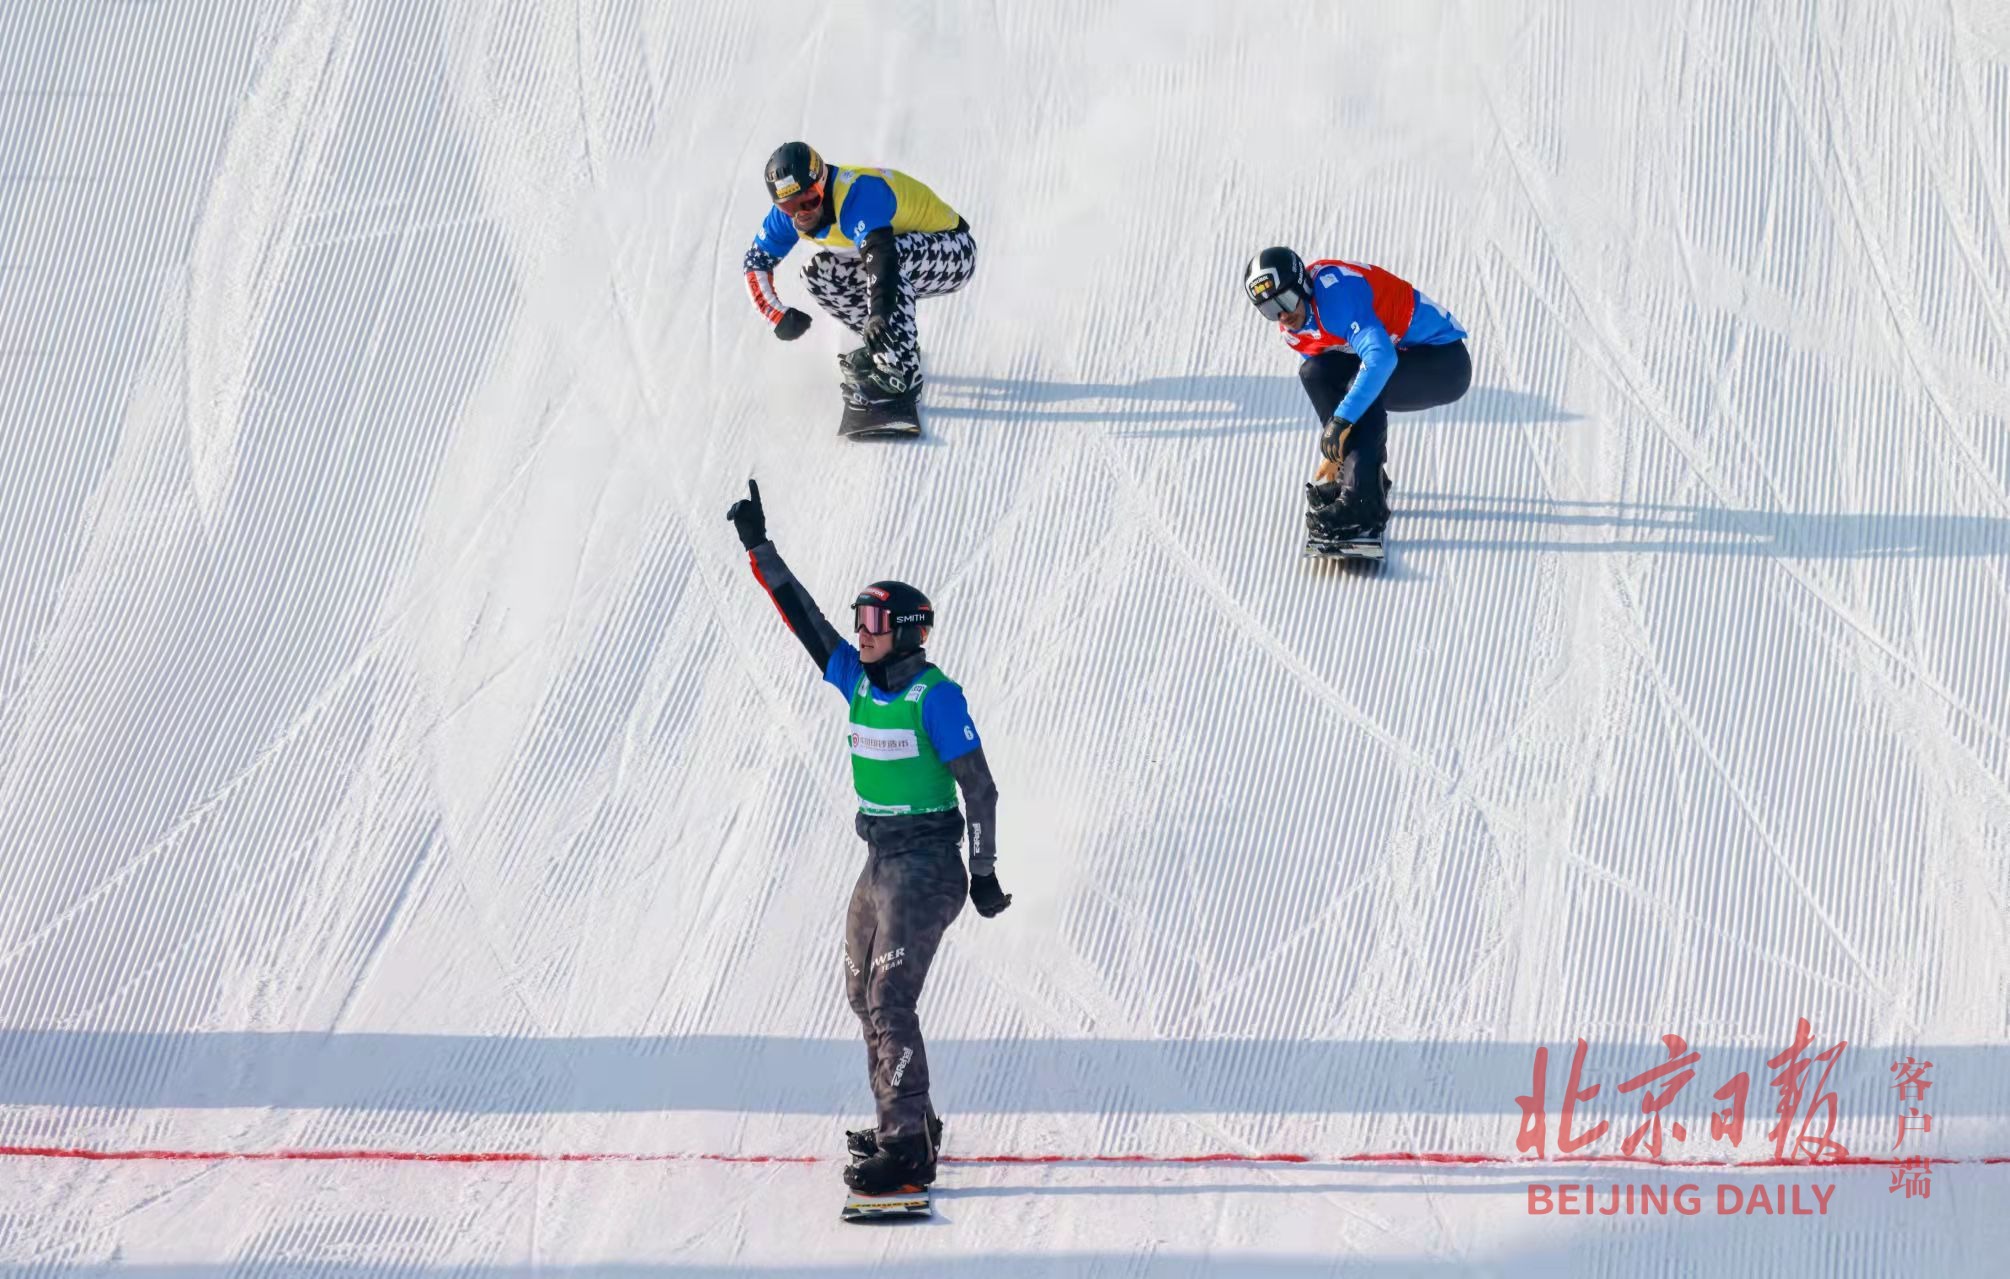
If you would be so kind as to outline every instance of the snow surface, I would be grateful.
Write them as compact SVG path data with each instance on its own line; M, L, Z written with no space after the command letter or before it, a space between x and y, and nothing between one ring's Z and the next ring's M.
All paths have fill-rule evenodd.
M1009 3L20 2L0 9L0 395L0 1144L85 1150L815 1156L821 1163L0 1159L0 1267L44 1276L469 1275L959 1274L2000 1273L2009 1221L2010 1071L2010 19L2000 0L1302 4L1025 0ZM952 1164L931 1225L865 1230L837 1222L837 1130L869 1113L856 1028L840 994L838 928L857 861L838 708L752 581L723 509L758 475L778 545L833 617L859 583L889 574L924 584L941 608L933 655L966 687L999 781L1004 916L955 924L923 1002L950 1155L1302 1154L1309 1164ZM828 317L792 347L765 334L738 278L770 148L801 135L840 162L897 164L969 216L981 256L971 288L923 307L929 435L914 445L840 445ZM1316 431L1285 352L1238 295L1240 263L1270 242L1379 262L1416 280L1474 331L1476 388L1456 407L1395 420L1392 558L1378 573L1302 564L1296 528ZM1618 1088L1680 1034L1703 1054L1669 1159L1770 1157L1771 1057L1805 1017L1836 1067L1838 1134L1855 1154L1894 1158L1893 1060L1932 1059L1934 1130L1897 1151L1945 1157L1924 1200L1892 1193L1892 1170L1369 1164L1356 1154L1511 1155L1538 1045L1548 1047L1548 1154L1577 1038L1611 1155L1639 1110ZM1827 1216L1531 1217L1530 1182L1837 1185ZM1743 1142L1706 1138L1709 1091L1740 1070L1752 1080Z

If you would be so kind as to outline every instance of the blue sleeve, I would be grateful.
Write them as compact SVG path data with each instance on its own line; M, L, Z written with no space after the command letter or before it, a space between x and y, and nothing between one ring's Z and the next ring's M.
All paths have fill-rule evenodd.
M869 233L883 227L891 227L896 208L896 198L889 184L878 176L864 175L855 180L846 194L836 220L845 235L856 244L862 244Z
M1379 397L1396 367L1398 356L1393 342L1382 324L1372 316L1364 323L1358 324L1349 335L1349 345L1362 361L1346 396L1336 410L1336 416L1350 422L1357 421Z
M943 681L930 688L922 703L923 726L940 760L946 763L979 748L982 744L970 716L963 690L953 682Z
M864 675L863 666L856 648L850 641L841 641L838 647L833 651L825 670L824 680L833 686L849 701L858 680Z
M786 257L796 244L800 237L792 221L778 206L771 206L753 242L755 248L777 259Z
M1353 423L1377 400L1396 366L1397 354L1393 342L1374 310L1372 293L1367 280L1330 269L1321 270L1315 280L1314 295L1321 326L1329 333L1344 338L1362 362L1348 392L1336 410L1336 416Z

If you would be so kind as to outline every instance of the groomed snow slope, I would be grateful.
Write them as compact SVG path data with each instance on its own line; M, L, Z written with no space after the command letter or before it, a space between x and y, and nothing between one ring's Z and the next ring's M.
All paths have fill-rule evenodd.
M546 3L15 4L0 12L0 395L0 1144L203 1156L173 1161L0 1157L0 1265L48 1276L579 1274L963 1274L1691 1273L1992 1273L2009 1244L2010 1136L2010 416L2010 16L1989 0L1634 4ZM836 941L860 850L850 831L841 713L752 581L723 509L758 476L778 545L832 616L871 577L918 581L941 609L933 655L966 687L999 781L1004 916L954 925L923 1004L951 1155L1304 1154L1312 1164L950 1164L934 1225L880 1232L837 1223L836 1130L869 1110ZM771 147L800 135L840 162L896 164L968 215L981 256L971 288L922 308L929 435L916 445L840 445L828 317L791 347L766 335L738 279ZM1287 353L1238 295L1240 262L1270 242L1378 262L1415 279L1473 330L1477 385L1458 406L1394 422L1392 559L1378 574L1305 566L1296 531L1315 430ZM1933 1131L1897 1151L1946 1157L1925 1200L1892 1193L1889 1167L1692 1174L1640 1166L1375 1165L1357 1154L1511 1155L1538 1045L1548 1045L1548 1153L1577 1038L1610 1155L1638 1118L1618 1088L1680 1034L1703 1055L1664 1158L1770 1158L1771 1058L1806 1017L1819 1049L1849 1042L1829 1084L1852 1152L1893 1158L1892 1060L1934 1060ZM1826 1216L1530 1217L1525 1186L1561 1180L1838 1189ZM288 1150L809 1157L819 1163L240 1161ZM1743 1142L1706 1140L1709 1092L1739 1070L1752 1080Z

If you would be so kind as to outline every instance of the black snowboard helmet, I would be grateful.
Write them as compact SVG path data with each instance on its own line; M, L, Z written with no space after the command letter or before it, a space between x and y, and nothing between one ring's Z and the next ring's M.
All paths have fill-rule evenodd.
M832 212L826 205L828 167L815 149L800 141L791 141L776 149L769 158L764 170L764 179L771 201L794 221L820 212L819 222L827 221Z
M934 621L932 603L919 589L901 582L886 580L873 583L862 589L854 600L854 631L863 630L870 634L893 633L893 653L902 654L920 649Z
M1295 252L1286 247L1273 247L1262 250L1250 261L1245 274L1246 296L1265 318L1276 321L1289 312L1300 310L1309 294L1303 262Z

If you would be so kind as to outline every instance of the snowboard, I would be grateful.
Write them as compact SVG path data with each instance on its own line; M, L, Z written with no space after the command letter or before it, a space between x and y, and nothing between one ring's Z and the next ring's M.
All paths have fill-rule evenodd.
M847 1199L841 1214L843 1220L857 1222L880 1220L885 1221L932 1216L932 1201L926 1188L890 1195L865 1195L848 1190ZM853 1165L871 1156L876 1149L876 1130L869 1128L846 1132L847 1153ZM930 1141L939 1149L943 1129L939 1119L930 1118Z
M1304 558L1326 560L1357 560L1375 562L1383 561L1385 552L1382 529L1376 529L1371 536L1351 539L1330 539L1314 536L1307 536L1304 552Z
M908 438L920 435L921 428L915 395L909 394L887 403L859 406L846 397L838 432L842 439Z
M932 1213L932 1202L929 1190L923 1188L886 1195L865 1195L849 1190L841 1212L841 1219L848 1222L894 1221L930 1217Z

